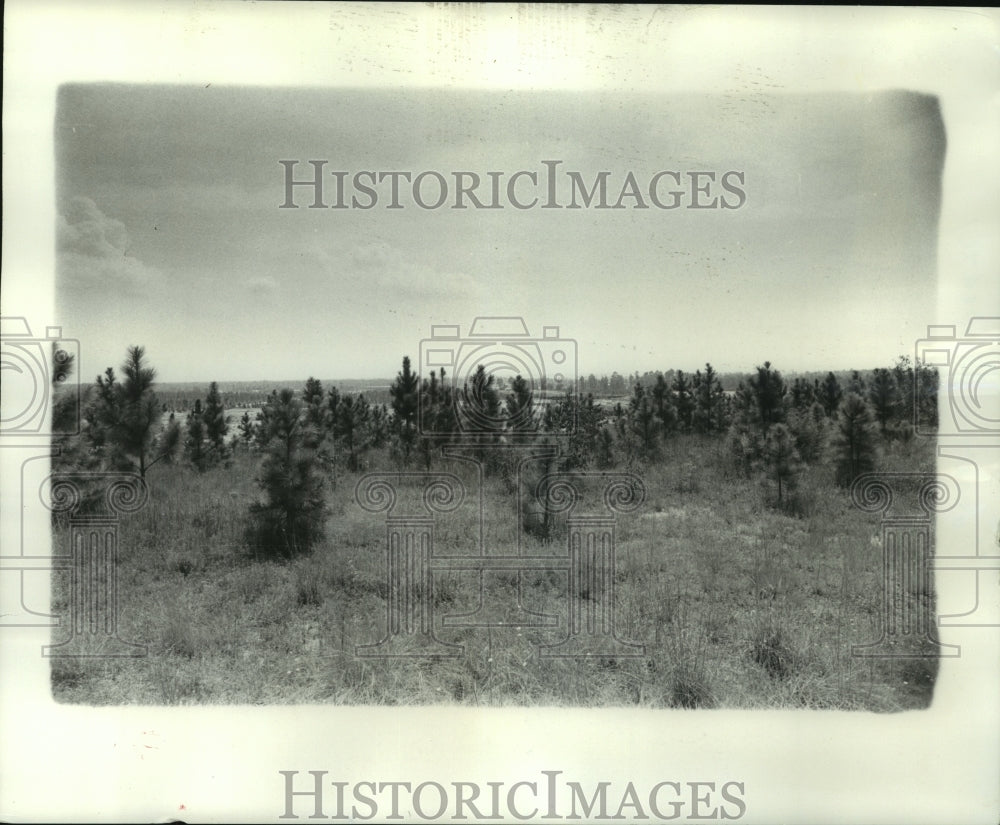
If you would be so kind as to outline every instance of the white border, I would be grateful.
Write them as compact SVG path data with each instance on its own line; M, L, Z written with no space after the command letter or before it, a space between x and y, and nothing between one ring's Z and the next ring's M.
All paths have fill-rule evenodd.
M964 325L970 314L997 314L1000 265L1000 27L996 13L979 10L818 8L795 9L492 7L219 2L62 3L21 0L6 3L4 42L4 135L3 314L24 315L36 331L51 323L55 215L52 141L56 87L66 81L378 86L382 85L687 91L732 88L749 69L759 67L790 91L911 89L940 95L948 139L939 256L939 312L927 323ZM47 630L0 630L0 817L10 821L150 821L171 817L192 821L267 821L283 811L281 769L330 770L331 778L424 781L538 779L540 770L563 770L568 778L650 786L663 779L745 781L748 811L742 822L998 822L1000 648L997 629L969 628L944 632L944 641L962 645L963 657L944 667L931 711L891 716L808 712L701 712L287 708L84 708L56 706L48 698L48 663L36 654ZM21 450L1 450L4 536L9 536ZM981 513L987 542L998 514ZM452 44L451 56L439 56L438 35ZM44 513L31 513L42 536L47 529ZM995 468L988 467L984 483L996 488Z

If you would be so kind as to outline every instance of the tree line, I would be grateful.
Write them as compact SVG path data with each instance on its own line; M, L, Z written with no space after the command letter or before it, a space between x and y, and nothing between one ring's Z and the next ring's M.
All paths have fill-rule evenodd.
M212 382L203 401L198 398L182 424L172 412L166 421L154 388L156 375L141 346L128 347L120 377L111 366L84 392L79 435L57 437L57 466L66 471L132 470L144 477L157 463L180 463L202 472L229 461L237 450L259 455L262 501L251 507L247 541L263 555L291 555L310 547L321 534L326 511L323 490L343 472L359 472L386 458L392 466L431 469L441 460L442 447L472 442L487 474L501 477L514 496L514 458L503 446L514 442L540 447L533 471L538 478L554 471L640 467L662 461L672 439L690 433L716 442L722 447L734 472L771 481L779 507L788 503L806 466L832 459L837 483L847 487L858 474L874 468L881 443L913 437L913 418L936 422L937 372L902 357L890 367L852 373L845 384L831 371L822 379L788 381L767 361L727 394L711 363L693 373L671 370L635 381L629 397L612 405L603 403L590 392L540 393L521 375L503 383L481 366L459 387L443 369L421 377L406 356L388 391L388 403L374 403L363 394L343 393L310 377L298 394L289 388L273 391L255 418L247 410L231 428L217 382ZM526 527L545 539L550 525L550 515L528 506ZM55 392L54 418L69 416L70 395ZM73 367L62 359L59 384Z

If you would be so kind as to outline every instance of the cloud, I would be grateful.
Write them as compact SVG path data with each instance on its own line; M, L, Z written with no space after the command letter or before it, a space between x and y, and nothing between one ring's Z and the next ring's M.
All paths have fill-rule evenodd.
M275 292L278 288L278 283L272 276L262 276L248 279L244 283L244 287L254 294L269 294Z
M410 298L425 298L436 299L477 294L479 288L471 275L457 271L439 269L417 258L405 256L400 249L385 242L380 241L354 245L346 254L346 267L361 281L374 290L397 294ZM334 258L320 249L319 256L324 265L332 271L342 268L345 262L341 261L336 268Z
M130 254L131 242L125 225L121 221L106 216L93 201L84 197L73 197L57 220L57 264L62 285L71 288L117 292L140 293L159 280L159 272Z

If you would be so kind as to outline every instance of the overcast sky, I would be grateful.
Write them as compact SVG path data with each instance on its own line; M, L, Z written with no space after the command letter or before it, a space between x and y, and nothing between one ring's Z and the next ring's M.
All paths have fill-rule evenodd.
M873 95L774 95L762 80L758 91L736 95L634 96L567 93L307 90L115 85L66 86L60 91L56 124L58 231L57 306L65 334L80 339L84 380L121 361L128 344L144 344L163 381L391 377L436 324L459 324L464 335L476 315L524 315L532 334L551 324L577 341L581 374L698 368L708 360L721 371L747 371L767 359L786 372L888 365L922 336L935 308L937 222L946 141L936 99L902 92ZM737 209L419 209L405 193L403 209L307 209L279 209L285 197L282 159L299 159L298 178L309 175L308 159L328 160L326 170L437 172L488 172L545 171L542 160L561 160L560 173L579 171L587 182L606 169L612 202L630 171L643 188L659 170L743 172L746 204ZM306 207L312 199L300 190L296 201Z

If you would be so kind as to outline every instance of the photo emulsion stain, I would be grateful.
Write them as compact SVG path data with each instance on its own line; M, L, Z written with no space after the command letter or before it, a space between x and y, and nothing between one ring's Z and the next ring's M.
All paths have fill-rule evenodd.
M909 93L782 95L763 72L731 93L674 95L63 85L56 101L58 327L33 343L52 362L54 455L51 478L30 479L52 509L53 609L63 619L46 651L56 701L88 705L283 704L622 707L706 709L807 708L888 712L929 707L941 658L955 653L937 641L933 558L935 517L958 496L936 465L937 397L952 362L922 354L961 351L962 337L927 333L936 298L936 243L946 136L936 98Z

